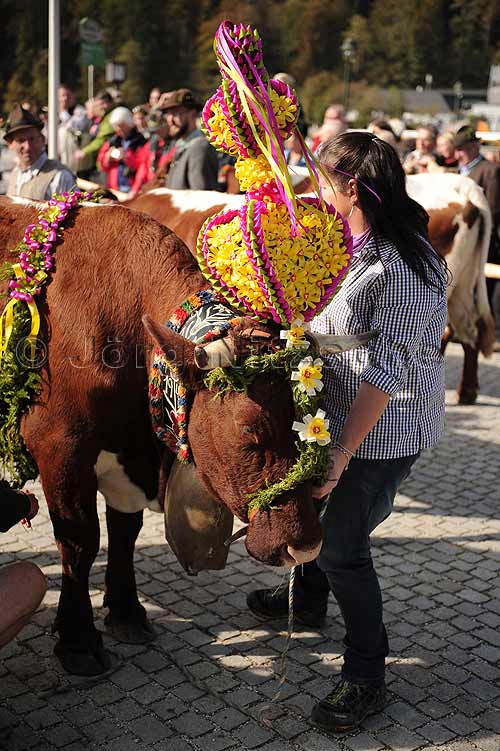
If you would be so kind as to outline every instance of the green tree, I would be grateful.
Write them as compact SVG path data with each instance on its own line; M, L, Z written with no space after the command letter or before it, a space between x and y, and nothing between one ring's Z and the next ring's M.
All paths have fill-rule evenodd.
M452 0L451 7L452 15L450 25L452 35L451 50L452 51L450 72L453 80L459 80L463 83L470 86L484 86L487 81L491 57L491 51L489 47L490 32L494 14L492 10L493 3L489 0Z

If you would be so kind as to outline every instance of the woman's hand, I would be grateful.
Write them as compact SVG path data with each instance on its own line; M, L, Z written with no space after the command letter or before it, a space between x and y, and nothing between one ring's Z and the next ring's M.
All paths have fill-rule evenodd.
M320 499L330 494L337 485L341 475L345 468L348 460L342 452L335 448L332 449L327 482L320 487L313 486L312 494L314 498Z
M24 495L25 495L29 498L30 504L30 509L26 517L31 520L36 516L39 510L39 505L38 500L34 494L28 491L19 491Z

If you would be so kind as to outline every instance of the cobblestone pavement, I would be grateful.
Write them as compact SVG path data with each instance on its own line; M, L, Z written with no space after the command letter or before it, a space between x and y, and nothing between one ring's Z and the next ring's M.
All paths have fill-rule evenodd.
M392 655L388 672L390 702L383 713L366 720L360 732L328 737L308 724L309 711L339 672L342 630L338 609L332 601L327 625L322 631L297 630L287 660L289 681L282 702L273 713L261 711L276 691L280 656L286 642L284 624L260 624L245 608L245 594L256 585L275 585L281 581L280 574L249 559L242 544L236 544L225 571L204 573L193 579L185 575L164 542L162 517L148 513L137 549L136 567L142 599L159 635L150 647L120 645L107 637L107 644L117 658L118 667L109 677L88 682L64 676L52 655L54 637L50 634L59 590L59 564L45 508L34 522L32 534L19 525L1 538L0 564L29 557L40 565L49 579L49 589L42 607L19 640L2 650L0 664L0 749L128 751L142 749L169 751L213 751L259 749L267 751L358 751L438 749L445 751L500 751L500 588L498 574L500 559L499 481L500 437L500 353L481 363L481 396L475 407L454 407L454 391L448 391L447 432L439 447L421 458L398 499L396 513L376 531L374 552L384 591L386 620L391 640ZM100 628L106 540L93 569L91 594ZM446 358L450 390L457 383L461 350L453 344Z

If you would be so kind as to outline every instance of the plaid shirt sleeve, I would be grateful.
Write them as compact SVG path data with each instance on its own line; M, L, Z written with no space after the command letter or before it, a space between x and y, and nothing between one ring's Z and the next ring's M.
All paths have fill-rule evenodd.
M369 364L360 374L360 380L368 382L392 396L405 388L409 369L414 365L419 346L436 310L441 293L437 290L430 288L412 271L403 263L388 265L378 279L372 290L374 305L372 315L371 328L378 331L378 337L368 346Z

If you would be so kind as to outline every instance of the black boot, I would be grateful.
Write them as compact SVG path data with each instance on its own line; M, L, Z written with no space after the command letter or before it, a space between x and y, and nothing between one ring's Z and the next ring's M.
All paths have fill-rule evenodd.
M378 686L362 685L341 679L333 691L313 708L311 716L312 722L322 729L333 732L341 732L353 730L359 726L366 717L382 710L386 702L386 688L384 683Z
M253 613L262 618L273 619L288 617L288 584L284 584L276 589L264 589L251 591L247 597L247 606ZM319 627L324 624L328 608L327 600L328 596L327 592L313 598L305 596L298 588L294 593L293 615L295 621L300 624L312 627Z

